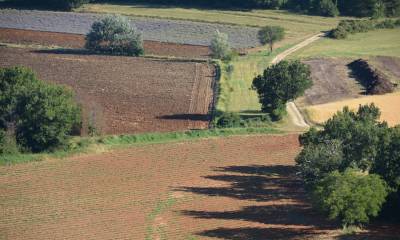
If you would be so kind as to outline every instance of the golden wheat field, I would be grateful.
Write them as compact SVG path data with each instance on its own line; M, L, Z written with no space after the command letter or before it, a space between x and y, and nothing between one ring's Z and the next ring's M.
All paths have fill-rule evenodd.
M305 110L308 114L309 120L315 123L322 123L330 118L337 112L343 109L346 105L352 109L357 109L359 105L361 105L373 103L379 107L382 113L381 116L381 120L387 121L390 126L392 126L400 124L400 92L395 92L395 93L377 96L370 96L354 99L345 100L341 101L324 104L317 105L306 107Z

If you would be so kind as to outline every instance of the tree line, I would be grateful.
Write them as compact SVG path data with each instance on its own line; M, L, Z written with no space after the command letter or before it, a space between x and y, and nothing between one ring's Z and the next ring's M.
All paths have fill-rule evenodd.
M345 16L366 17L400 16L400 0L245 0L222 0L218 1L210 0L193 0L189 2L180 0L149 0L145 1L136 1L136 2L170 5L202 7L216 8L245 9L261 8L264 9L285 9L300 12L307 14L326 16L334 16L341 15ZM9 2L32 5L39 5L47 7L68 10L81 6L83 4L90 2L115 2L120 3L125 1L123 0L37 0L9 0ZM124 0L128 3L132 1L129 0Z

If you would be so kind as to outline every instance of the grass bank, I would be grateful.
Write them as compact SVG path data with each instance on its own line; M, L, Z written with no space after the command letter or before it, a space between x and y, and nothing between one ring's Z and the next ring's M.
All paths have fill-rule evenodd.
M231 128L221 129L197 130L182 132L158 133L149 133L129 135L120 135L99 137L87 138L76 138L72 139L69 145L66 149L56 151L51 153L29 154L0 155L0 165L10 165L29 162L38 161L55 158L63 158L77 154L99 152L109 150L118 147L126 147L136 145L140 145L160 143L165 143L181 141L188 141L192 140L216 137L225 137L239 135L264 134L281 134L285 132L272 127L265 127L263 128Z
M357 57L380 56L393 56L397 57L400 56L400 29L384 29L380 30L376 30L365 33L358 33L350 36L346 39L341 40L325 38L310 45L300 50L292 55L291 58L300 58L323 57Z

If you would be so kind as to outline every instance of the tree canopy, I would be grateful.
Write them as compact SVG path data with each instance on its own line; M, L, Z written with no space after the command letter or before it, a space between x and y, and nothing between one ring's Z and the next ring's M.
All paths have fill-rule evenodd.
M267 68L262 75L257 76L253 81L252 88L257 91L261 105L262 103L262 111L270 114L273 119L278 120L286 113L286 103L304 94L305 90L312 86L311 73L309 66L306 65L297 60L291 61L286 61L286 60L278 63Z

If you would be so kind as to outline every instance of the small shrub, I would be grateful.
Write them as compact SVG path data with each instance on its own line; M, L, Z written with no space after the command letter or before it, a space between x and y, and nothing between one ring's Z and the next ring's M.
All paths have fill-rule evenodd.
M262 45L269 44L271 53L273 51L273 47L276 42L280 41L284 38L285 34L285 30L283 27L277 26L266 26L262 28L261 28L259 32L258 31L258 36L260 43L264 44Z
M228 112L229 113L224 113L220 116L219 117L217 121L217 127L222 128L234 128L241 127L241 119L239 114L238 113L234 113Z
M378 23L377 25L376 23L376 28L381 29L392 29L396 28L396 22L395 20L387 19L383 21Z
M128 18L122 16L114 15L109 15L98 21L94 22L89 33L86 36L86 48L93 51L102 52L119 55L135 56L144 55L143 41L140 34L135 27L130 24Z
M234 55L234 53L231 48L228 39L228 35L224 33L222 33L217 30L211 42L210 48L212 53L212 57L218 59L224 60L225 61L229 61L233 59Z
M328 213L330 219L337 219L341 221L343 226L356 225L369 222L370 217L376 217L380 211L388 193L386 183L376 174L366 175L357 171L349 169L344 172L345 173L334 172L325 177L317 186L313 192L313 195L315 203L320 209Z

